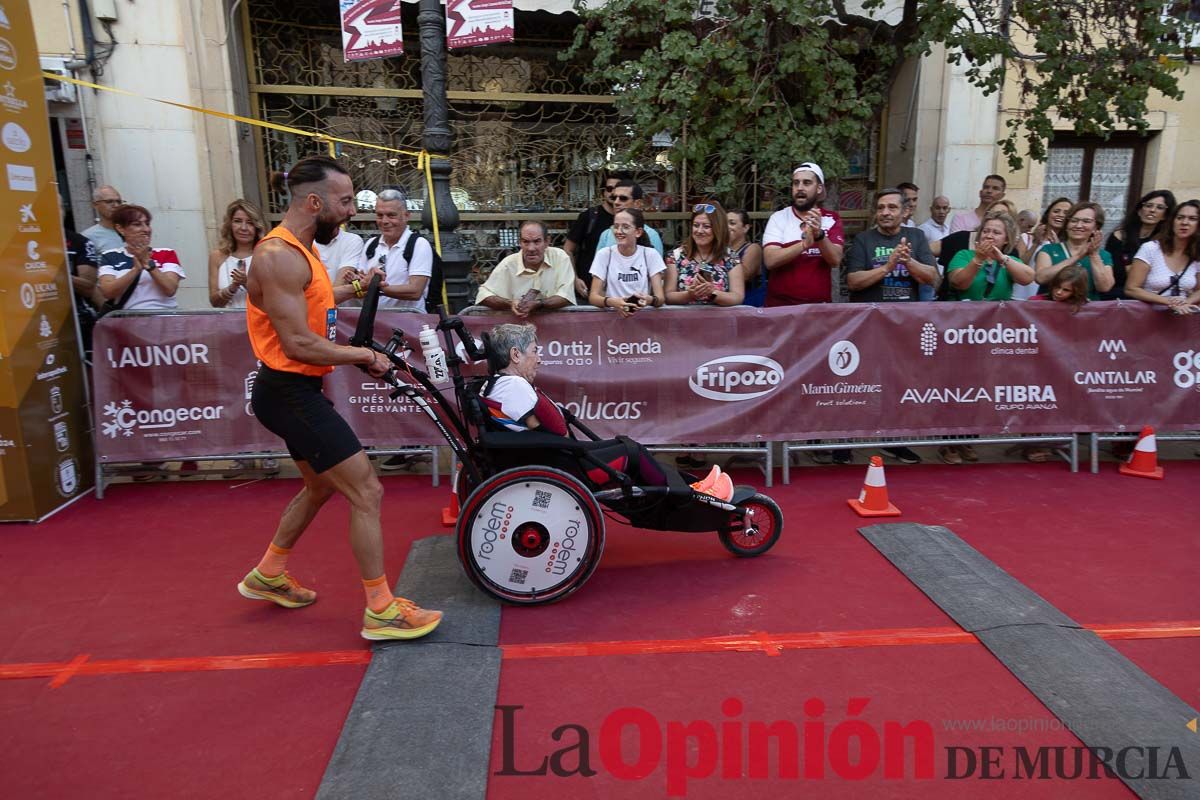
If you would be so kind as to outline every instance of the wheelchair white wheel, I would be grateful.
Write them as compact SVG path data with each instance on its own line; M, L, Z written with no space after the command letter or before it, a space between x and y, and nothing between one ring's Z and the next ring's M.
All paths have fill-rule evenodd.
M781 509L772 499L762 494L755 494L738 505L738 510L734 512L729 523L717 532L722 544L733 554L740 557L754 557L766 552L779 540L783 526L783 517Z
M458 556L469 578L483 591L509 603L530 605L553 602L568 596L588 580L598 563L604 546L604 516L590 491L574 477L554 468L533 466L505 470L483 481L464 502L457 524Z

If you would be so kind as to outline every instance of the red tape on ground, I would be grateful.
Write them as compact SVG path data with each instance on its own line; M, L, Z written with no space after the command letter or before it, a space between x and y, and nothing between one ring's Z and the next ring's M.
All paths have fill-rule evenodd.
M758 652L777 657L783 650L970 644L978 642L973 634L951 627L788 633L774 634L759 632L746 635L667 640L644 640L500 645L503 660L521 659L728 652ZM80 654L69 661L0 664L0 680L51 678L50 686L56 689L75 677L130 674L290 668L369 664L372 650L363 650L260 654L160 659L126 659L92 660L88 654ZM1106 640L1122 640L1200 637L1200 620L1089 625L1081 626Z

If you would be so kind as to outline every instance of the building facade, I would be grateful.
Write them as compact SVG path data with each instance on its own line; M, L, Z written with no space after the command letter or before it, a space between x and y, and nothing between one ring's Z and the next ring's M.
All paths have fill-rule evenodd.
M154 242L177 249L189 275L178 295L183 307L207 307L206 261L227 203L240 196L256 201L273 221L282 215L281 199L268 190L268 175L305 154L330 151L329 142L232 121L217 114L238 114L272 123L402 150L420 149L422 122L420 63L415 1L404 3L405 56L380 61L344 63L336 0L68 0L31 0L44 69L133 93L139 97L46 81L60 185L69 221L79 230L93 223L90 191L107 182L154 213ZM706 175L674 169L662 151L630 165L613 161L628 136L606 87L588 84L583 64L560 60L577 24L569 0L515 0L517 42L450 53L447 82L454 139L452 186L465 243L480 264L489 264L516 245L516 226L523 218L538 217L560 235L580 209L595 202L600 175L605 168L630 169L647 192L649 216L671 242L679 235L691 198L707 196ZM1089 195L1109 208L1110 229L1139 192L1169 187L1181 198L1200 196L1200 162L1180 156L1195 148L1200 112L1188 101L1151 100L1149 136L1119 136L1107 141L1055 137L1048 161L1011 172L995 143L1018 100L1011 85L1001 96L984 97L938 47L927 57L906 63L849 176L840 176L830 198L854 230L864 227L872 189L910 179L922 188L921 220L933 195L946 194L957 209L973 208L982 177L994 171L1008 178L1009 196L1019 207L1040 210L1048 197ZM414 158L343 143L332 147L362 189L401 186L419 208L425 191ZM785 198L787 176L758 175L751 165L732 204L745 205L762 219ZM366 206L352 225L365 232L374 226ZM205 108L209 115L157 102L150 97ZM1189 99L1198 79L1190 71L1181 79Z

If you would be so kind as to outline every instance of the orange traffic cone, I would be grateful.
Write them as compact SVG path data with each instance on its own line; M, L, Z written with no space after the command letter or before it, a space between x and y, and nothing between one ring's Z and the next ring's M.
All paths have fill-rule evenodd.
M455 473L452 480L451 489L451 497L450 506L442 508L442 523L444 527L455 527L460 510L457 487L461 472L461 467Z
M876 455L871 457L862 491L857 499L847 499L848 504L859 515L865 517L899 516L902 512L889 502L882 460L880 456Z
M1142 430L1134 449L1127 462L1120 465L1119 472L1125 475L1162 480L1164 476L1164 471L1162 467L1157 466L1157 457L1156 438L1152 427L1146 425Z

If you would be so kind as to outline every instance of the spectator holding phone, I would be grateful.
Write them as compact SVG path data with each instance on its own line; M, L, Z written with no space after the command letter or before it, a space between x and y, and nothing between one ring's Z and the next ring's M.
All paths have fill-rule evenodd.
M644 215L639 209L627 208L617 212L612 227L612 234L616 244L600 249L592 262L589 302L596 307L616 309L626 319L641 308L662 306L665 302L663 279L666 264L655 249L637 244L644 231Z
M700 203L693 208L690 233L680 247L674 249L666 258L666 299L669 304L678 305L708 304L722 306L740 305L744 298L744 280L740 260L728 249L729 229L725 211L716 203Z
M1046 294L1052 278L1062 269L1069 265L1078 264L1088 272L1089 280L1088 300L1099 300L1101 293L1109 292L1114 286L1114 274L1111 256L1108 251L1103 249L1103 236L1101 230L1104 223L1104 211L1097 202L1081 201L1072 206L1067 215L1066 234L1065 241L1047 243L1038 252L1036 258L1036 280L1042 287L1038 294Z
M254 248L266 232L265 224L257 207L245 199L236 199L228 205L221 227L219 247L210 253L208 267L210 302L214 308L245 308L245 287Z

